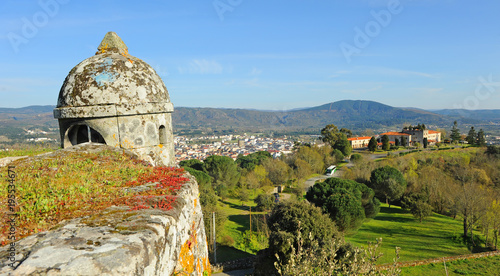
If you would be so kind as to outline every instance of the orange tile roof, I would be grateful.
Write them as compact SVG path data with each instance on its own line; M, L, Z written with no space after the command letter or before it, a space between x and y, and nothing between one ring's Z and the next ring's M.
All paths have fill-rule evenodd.
M360 140L368 140L372 138L368 136L365 137L356 137L348 138L349 141Z
M380 134L380 136L386 135L391 136L410 136L409 134L400 132L388 132Z
M439 131L429 130L428 132L429 134L433 134L440 133Z
M395 144L395 142L393 141L389 141L389 144ZM379 146L383 145L383 143L379 142L378 144Z

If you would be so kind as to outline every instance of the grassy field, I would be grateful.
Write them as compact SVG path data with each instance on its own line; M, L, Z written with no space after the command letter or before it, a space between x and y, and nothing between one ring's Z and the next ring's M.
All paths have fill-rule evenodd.
M252 216L261 216L266 212L257 212L253 211L256 205L253 200L258 194L255 192L249 196L251 200L242 202L236 199L226 199L221 202L223 207L224 212L228 215L228 219L225 224L223 236L230 236L234 241L234 248L230 247L221 247L217 254L221 254L220 259L218 256L218 261L231 260L241 258L241 254L225 254L226 251L232 252L236 250L240 252L246 252L251 254L255 254L257 250L264 249L267 245L267 239L259 238L255 238L259 245L253 250L246 248L243 244L245 230L246 231L250 229L250 206L252 209ZM255 232L256 226L255 224L251 226Z
M406 212L399 207L395 206L388 207L386 204L382 204L380 213L373 219L364 223L360 229L355 233L347 236L347 240L358 246L364 246L369 242L373 241L377 238L383 238L381 251L384 255L377 263L391 263L395 255L395 246L400 247L400 261L408 261L466 254L471 253L460 237L462 228L461 221L444 216L436 214L428 218L421 223L410 214Z
M500 256L496 256L490 257L466 260L459 260L446 263L446 268L448 272L448 275L500 275ZM420 266L402 268L402 271L401 275L429 276L446 275L444 263L435 263L437 264L432 264Z

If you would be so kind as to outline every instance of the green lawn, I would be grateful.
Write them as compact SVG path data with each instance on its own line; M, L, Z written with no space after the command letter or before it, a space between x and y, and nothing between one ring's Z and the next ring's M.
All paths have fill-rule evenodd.
M243 239L243 234L250 229L250 207L252 207L252 216L261 216L266 212L255 212L253 210L256 205L253 201L257 194L250 195L251 200L243 202L239 200L229 198L221 201L224 212L228 215L228 219L225 224L223 236L230 236L234 241L234 250L238 250L242 252L247 252L253 254L257 253L246 248L242 245ZM217 261L231 260L241 258L238 254L227 254L227 256L223 256ZM267 240L260 239L258 240L261 245L258 249L262 249L267 247ZM256 229L255 225L252 225L254 232Z
M368 242L373 241L377 238L382 238L382 246L381 251L384 255L377 263L392 263L395 255L395 247L397 246L401 248L399 261L408 261L466 254L470 253L460 236L462 229L461 221L444 216L436 214L428 218L421 223L410 214L395 205L390 208L385 204L382 204L380 213L373 219L364 223L360 229L355 233L347 236L347 240L358 246L365 246Z
M448 272L448 275L500 275L500 256L496 256L492 257L488 257L466 260L459 260L446 263L446 268ZM401 275L429 276L446 275L444 263L438 263L420 266L402 268L402 271Z

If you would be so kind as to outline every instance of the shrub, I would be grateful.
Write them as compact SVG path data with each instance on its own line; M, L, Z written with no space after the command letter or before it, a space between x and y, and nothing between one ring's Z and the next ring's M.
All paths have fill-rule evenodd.
M220 244L225 246L232 247L234 244L235 243L233 238L231 236L227 235L225 236L223 236L221 240Z
M363 159L361 158L363 158L361 154L355 153L356 154L352 154L350 160L355 163L357 163Z

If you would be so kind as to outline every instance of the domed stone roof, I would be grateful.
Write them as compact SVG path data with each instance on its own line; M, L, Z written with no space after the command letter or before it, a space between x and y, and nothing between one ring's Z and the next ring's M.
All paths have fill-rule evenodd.
M70 71L61 88L58 99L57 107L54 112L55 118L64 118L88 116L92 117L163 112L172 112L173 107L170 101L168 92L162 80L151 66L139 59L128 54L128 50L126 46L117 34L113 32L108 32L99 46L95 55L81 62Z

